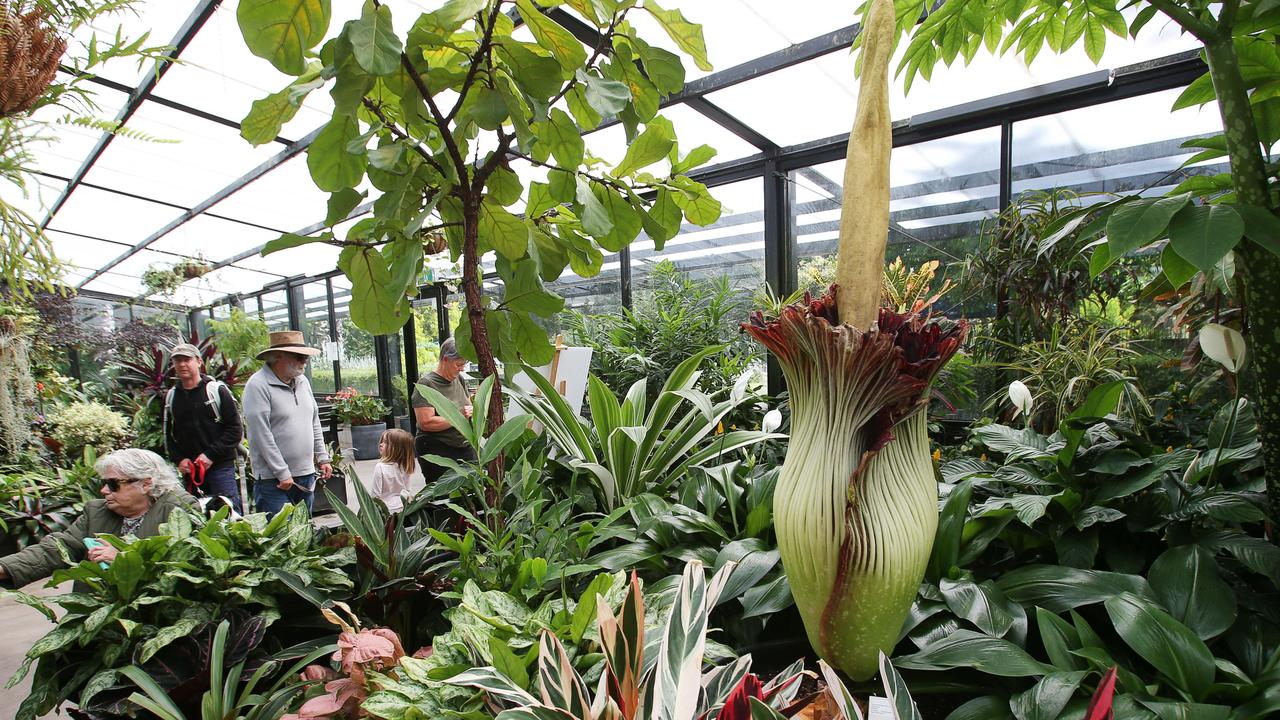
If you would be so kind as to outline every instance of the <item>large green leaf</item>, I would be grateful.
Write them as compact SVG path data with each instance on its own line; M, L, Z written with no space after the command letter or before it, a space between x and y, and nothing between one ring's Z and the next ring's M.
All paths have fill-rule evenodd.
M1126 592L1107 599L1105 606L1118 634L1138 654L1157 669L1178 687L1197 700L1204 699L1215 677L1214 655L1194 632L1149 601Z
M1044 676L1035 686L1013 697L1010 701L1010 705L1017 720L1056 720L1060 715L1085 677L1089 675L1087 671L1071 671L1069 672L1055 672Z
M949 609L958 616L971 622L987 635L1002 637L1019 628L1025 634L1027 620L1025 611L1019 605L1010 602L1000 590L989 580L979 584L965 579L954 581L943 577L939 583L939 589Z
M295 76L305 73L307 53L325 37L330 21L330 0L241 0L237 7L237 21L247 46L253 54L268 60L280 71Z
M348 146L360 136L358 124L354 117L344 115L333 117L307 149L307 164L312 178L318 188L327 192L335 192L348 188L354 188L363 178L368 160L367 154L349 152Z
M1211 272L1216 264L1238 243L1244 233L1245 225L1240 215L1230 205L1204 205L1184 208L1169 223L1169 233L1171 245L1179 256L1204 272Z
M965 481L952 487L940 514L932 552L925 577L935 582L948 574L958 562L967 513L972 494L972 483Z
M612 170L614 176L621 177L631 175L639 170L665 158L675 144L671 123L663 118L656 118L628 145L623 160Z
M626 84L618 81L603 78L593 73L588 73L579 69L576 74L577 80L585 85L583 97L589 107L601 116L607 117L621 112L631 99L631 91ZM583 123L582 118L578 118L579 124L589 128L589 123ZM570 109L573 110L573 106L570 102Z
M538 137L538 144L544 147L561 167L573 170L580 166L584 158L585 146L581 133L568 113L559 108L554 108L549 113L548 120L536 123L533 130Z
M1009 641L968 630L959 630L924 648L916 653L897 658L894 663L898 668L914 670L946 670L956 668L971 668L985 673L1007 677L1020 677L1044 675L1053 672L1054 668L1037 661L1024 650Z
M1084 569L1058 565L1029 565L1009 571L996 581L997 586L1011 599L1028 607L1037 606L1053 612L1063 612L1081 606L1102 602L1119 593L1124 592L1150 598L1154 596L1146 581L1140 576Z
M1079 420L1091 418L1102 418L1114 412L1119 403L1125 385L1125 381L1115 381L1099 385L1091 390L1084 403L1070 414L1067 420ZM1084 428L1064 423L1060 431L1068 442L1058 454L1059 465L1070 466L1074 460L1076 451L1085 433Z
M1203 640L1208 640L1226 631L1235 621L1237 609L1236 594L1222 578L1216 562L1211 553L1198 545L1183 545L1168 549L1154 561L1148 573L1148 580L1156 598L1172 616L1192 629Z
M393 30L391 11L389 5L376 6L372 0L366 0L361 17L348 25L349 38L356 60L363 69L374 76L390 75L399 69L403 46L400 39Z
M1171 245L1166 245L1161 252L1161 267L1164 274L1174 289L1180 288L1199 272L1196 267L1188 262L1177 253Z
M515 4L538 44L550 52L563 69L573 72L586 64L587 56L586 49L570 32L550 18L538 11L530 0L516 0Z
M351 281L350 317L357 326L374 335L389 334L401 328L409 317L410 305L403 286L396 286L385 258L376 248L361 246L347 246L339 256L339 266Z
M1233 204L1232 209L1240 215L1245 225L1245 235L1254 242L1275 254L1280 256L1280 218L1265 208L1252 205L1240 204Z
M306 96L312 90L322 85L317 70L303 75L284 89L253 102L250 111L241 122L240 135L251 144L256 146L272 142L278 135L283 125L292 119L296 114Z
M1157 200L1145 199L1122 205L1114 210L1107 222L1108 246L1112 257L1118 258L1133 250L1143 247L1161 237L1176 213L1188 204L1190 197L1189 193Z
M485 197L479 210L478 233L481 242L496 250L502 256L511 260L519 259L526 254L529 240L529 228L522 219L507 211L498 200L491 197Z
M713 68L709 62L701 25L689 22L679 10L665 10L652 0L645 0L643 8L650 12L680 49L691 57L699 69L709 73Z

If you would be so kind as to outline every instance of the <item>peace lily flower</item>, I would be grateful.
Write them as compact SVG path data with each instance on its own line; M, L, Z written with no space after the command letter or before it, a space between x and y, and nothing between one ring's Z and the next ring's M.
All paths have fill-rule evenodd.
M1015 380L1009 385L1008 392L1008 398L1015 408L1014 419L1020 414L1024 414L1029 417L1034 403L1034 399L1032 394L1027 385L1020 381Z
M780 411L776 409L772 409L765 414L762 423L761 430L766 433L771 433L777 430L782 425L782 415Z
M1243 367L1246 355L1246 346L1243 336L1235 329L1216 323L1208 323L1199 331L1199 342L1202 350L1206 356L1223 366L1228 372L1235 374Z

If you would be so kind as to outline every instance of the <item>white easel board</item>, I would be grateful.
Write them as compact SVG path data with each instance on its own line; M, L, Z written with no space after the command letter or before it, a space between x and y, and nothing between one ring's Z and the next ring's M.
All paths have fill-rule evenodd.
M551 383L575 413L581 416L593 349L581 347L559 347L556 352L556 356L550 364L534 369ZM522 371L518 371L511 379L510 384L527 394L537 394L539 387ZM512 399L507 410L508 416L521 413L521 407Z

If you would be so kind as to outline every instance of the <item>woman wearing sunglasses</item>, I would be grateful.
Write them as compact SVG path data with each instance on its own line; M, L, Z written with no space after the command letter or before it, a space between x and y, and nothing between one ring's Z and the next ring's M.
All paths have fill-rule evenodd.
M57 569L65 566L57 545L61 543L75 562L85 559L95 562L111 563L118 551L106 542L97 540L98 533L143 538L158 534L159 528L174 510L194 504L194 499L182 489L172 466L157 454L143 449L121 449L103 456L95 463L95 470L101 482L99 491L103 497L85 503L83 514L66 530L48 535L37 544L0 559L0 585L17 588L47 577Z

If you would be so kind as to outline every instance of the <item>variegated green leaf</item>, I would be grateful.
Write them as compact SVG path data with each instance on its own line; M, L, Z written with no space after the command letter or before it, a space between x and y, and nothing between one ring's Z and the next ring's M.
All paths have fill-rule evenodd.
M538 666L538 685L543 704L566 711L571 716L580 720L590 720L590 702L587 697L584 683L573 667L559 639L549 631L545 630L541 633Z

